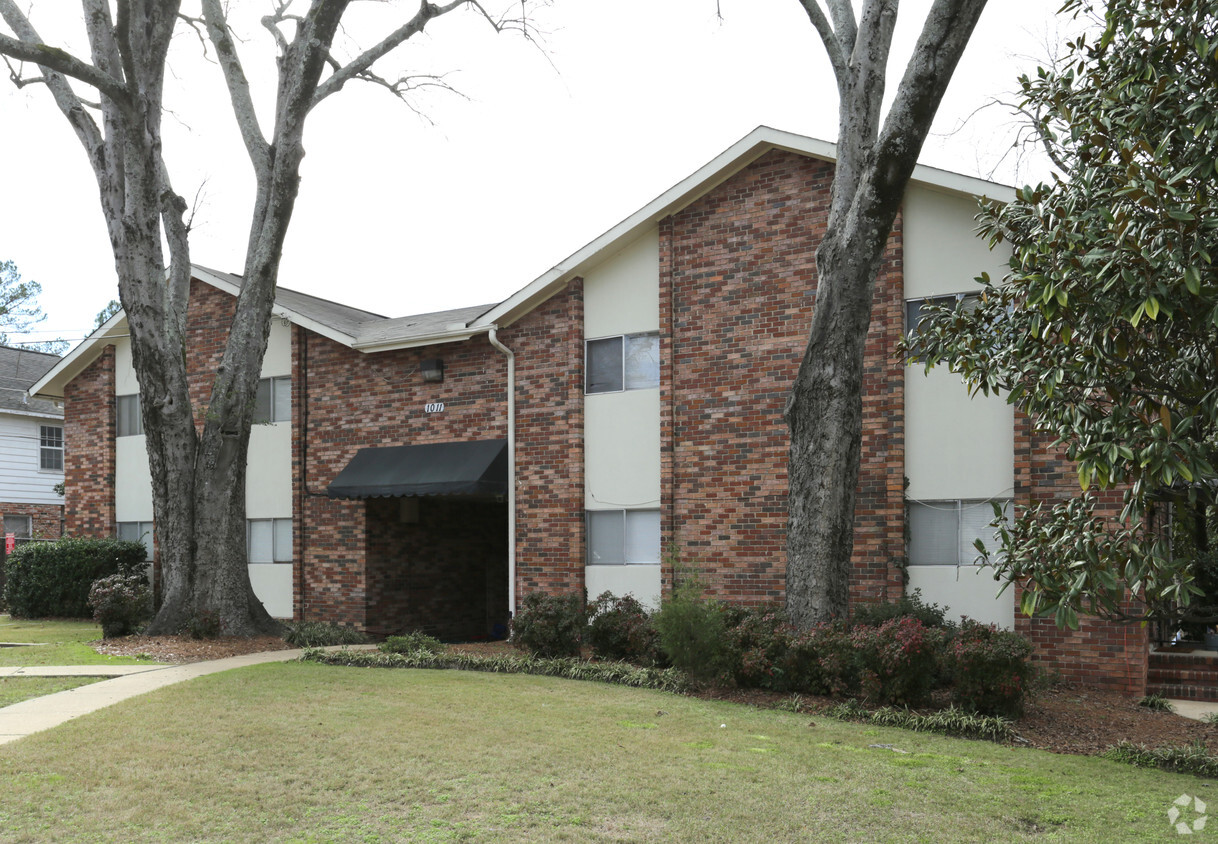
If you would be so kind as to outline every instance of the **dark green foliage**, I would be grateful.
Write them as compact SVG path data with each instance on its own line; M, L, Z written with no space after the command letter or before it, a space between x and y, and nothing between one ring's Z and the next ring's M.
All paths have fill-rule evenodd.
M1022 612L1052 618L1062 627L1077 627L1079 615L1206 623L1218 610L1193 557L1177 553L1148 516L1170 503L1177 512L1192 511L1204 527L1214 509L1218 468L1218 257L1218 58L1214 51L1218 0L1067 0L1062 11L1101 16L1105 29L1071 41L1058 64L1021 79L1023 113L1036 115L1039 133L1066 175L1048 184L1022 188L1011 204L988 203L981 216L981 233L992 243L1011 243L1010 273L1006 279L983 278L980 306L933 309L913 342L927 366L945 364L981 393L1001 393L1060 443L1077 468L1080 491L1074 498L1027 508L999 532L1000 554L985 554L1006 581L1023 583ZM1117 489L1124 497L1119 519L1099 518L1097 491ZM1128 606L1128 588L1145 605Z
M985 714L1018 717L1022 712L1024 700L1034 675L1034 669L1029 660L1033 649L1031 643L1016 633L965 619L956 637L952 639L947 649L947 662L952 682L951 687L953 702L967 709Z
M678 670L640 667L621 662L591 662L575 658L545 658L511 655L489 657L463 653L434 654L421 650L406 654L389 654L377 651L333 651L308 650L301 659L327 664L362 667L452 669L501 673L518 673L593 681L678 693L688 690L688 679Z
M1200 743L1184 746L1166 746L1152 749L1124 740L1116 745L1110 747L1102 754L1104 758L1144 768L1156 768L1208 778L1218 778L1218 756L1211 754L1206 746Z
M734 672L734 658L732 645L727 636L728 625L724 605L717 601L704 599L699 588L695 584L676 588L671 598L663 603L655 618L661 648L675 668L701 681L710 681L731 676Z
M359 644L364 644L369 641L368 637L360 631L328 622L306 621L284 622L284 631L283 639L290 644L299 647L318 647Z
M17 547L7 558L5 565L5 597L11 615L23 618L54 617L91 618L89 609L89 592L95 580L117 574L142 576L146 568L146 549L142 543L115 539L65 538L51 542L32 542Z
M823 714L836 719L893 727L921 732L930 732L964 738L1003 742L1012 741L1016 735L1013 724L1005 717L982 715L961 710L954 707L936 712L922 714L906 709L881 708L872 712L852 699L825 710Z
M918 619L911 617L892 618L878 627L858 626L851 632L851 640L858 663L858 689L867 700L878 703L898 703L910 706L920 705L926 700L939 674L943 635L939 629L925 626Z
M582 596L578 594L554 595L539 593L531 593L523 598L512 621L512 643L519 649L538 657L551 658L580 655L587 619Z
M588 605L588 622L586 638L594 656L605 659L624 660L643 665L656 665L662 661L659 645L659 635L653 623L652 613L646 609L632 596L615 597L611 592L604 592Z
M135 633L152 615L152 593L146 578L142 575L131 575L115 574L96 580L91 587L87 601L93 610L93 617L101 626L104 639Z
M442 653L445 649L444 644L439 640L420 631L413 631L403 635L387 637L385 641L378 646L380 650L386 653L407 654L422 652L433 654Z
M918 619L925 627L949 628L955 625L946 619L947 609L936 604L927 604L923 602L920 589L916 589L911 593L903 596L895 602L877 602L861 603L852 605L852 620L855 625L878 627L891 619L910 617Z

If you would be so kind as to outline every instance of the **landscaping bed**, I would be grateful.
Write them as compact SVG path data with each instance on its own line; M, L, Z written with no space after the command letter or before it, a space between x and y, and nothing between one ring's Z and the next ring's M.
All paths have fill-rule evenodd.
M1029 699L1024 715L1015 722L1016 733L1028 746L1060 753L1095 755L1124 739L1151 747L1201 743L1218 753L1218 726L1139 706L1136 700L1112 692L1063 686L1040 691ZM93 643L99 653L120 656L148 655L161 662L187 663L292 647L276 637L195 639L185 636L131 636ZM793 696L752 689L711 687L692 693L699 697L767 708L789 704ZM506 642L480 642L450 645L452 651L485 656L515 655L519 653ZM814 715L839 701L829 698L804 694L801 709Z

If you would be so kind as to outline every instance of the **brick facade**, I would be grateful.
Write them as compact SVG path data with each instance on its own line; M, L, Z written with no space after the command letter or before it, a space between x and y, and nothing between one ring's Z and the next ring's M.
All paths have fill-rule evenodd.
M833 165L790 152L771 152L660 225L660 253L662 532L684 563L697 565L715 595L752 604L781 603L785 595L785 540L789 433L782 414L806 345L816 289L815 249L825 230ZM900 562L904 555L903 509L904 371L890 353L903 325L899 223L882 264L865 358L863 461L858 490L852 600L875 601L901 594ZM664 587L670 589L674 573L669 563L663 571Z
M65 520L66 533L75 536L111 536L115 525L115 358L113 346L106 346L95 360L79 375L68 384L65 390L65 487L68 492Z

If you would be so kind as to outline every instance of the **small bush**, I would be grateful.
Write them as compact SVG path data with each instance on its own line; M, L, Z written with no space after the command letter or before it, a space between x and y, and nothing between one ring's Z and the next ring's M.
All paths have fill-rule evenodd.
M104 639L135 633L152 616L152 595L147 581L143 576L115 574L94 581L88 596L89 605L93 608L93 617L101 626Z
M12 616L22 618L55 617L90 618L89 593L94 581L116 574L127 575L144 575L146 550L142 543L115 539L65 538L51 542L32 542L17 547L7 558L5 565L5 598Z
M878 703L896 703L915 707L924 702L933 688L938 675L939 655L943 636L939 630L925 626L914 616L892 618L878 627L859 626L850 634L858 662L859 690L867 700Z
M368 643L368 637L360 631L328 622L306 621L284 622L285 633L282 638L288 643L300 648L361 644Z
M947 650L947 659L950 667L952 698L955 704L980 713L1017 718L1022 712L1025 695L1034 676L1034 669L1029 661L1033 648L1029 641L1015 633L966 619Z
M786 652L777 663L787 691L838 696L857 691L859 687L860 662L855 643L844 623L838 621L818 625L807 631L792 634Z
M1210 753L1207 747L1199 742L1188 746L1166 746L1152 749L1123 740L1116 745L1110 747L1101 755L1105 758L1137 767L1155 768L1209 778L1218 778L1218 757Z
M794 690L790 683L783 660L790 648L795 632L789 623L785 611L778 607L765 607L755 608L729 605L724 609L733 678L738 685L778 691Z
M702 598L700 589L691 585L676 588L671 598L663 603L655 618L661 648L675 668L703 682L733 676L734 671L733 649L727 637L727 621L724 606L719 602Z
M1138 705L1153 711L1172 712L1174 711L1172 704L1165 698L1157 694L1151 694L1145 696L1138 701Z
M602 659L625 660L645 665L656 665L662 661L659 646L659 637L652 620L652 613L646 609L631 595L616 597L607 590L588 605L588 622L586 637L594 655Z
M385 641L378 647L381 651L386 653L409 654L419 652L434 654L441 654L445 649L445 645L439 640L420 631L414 631L403 635L387 637Z
M872 627L878 627L893 619L902 618L915 618L928 628L953 628L955 624L946 619L947 608L934 604L927 604L923 602L920 589L916 589L911 593L903 596L895 602L882 602L860 603L851 607L853 624Z
M577 594L559 595L533 593L524 597L512 622L512 643L519 649L544 658L580 656L586 619L582 596Z

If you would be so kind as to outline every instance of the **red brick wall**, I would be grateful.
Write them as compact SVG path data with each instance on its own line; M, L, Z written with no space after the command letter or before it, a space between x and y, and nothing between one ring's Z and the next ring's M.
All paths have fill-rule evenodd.
M65 387L65 511L66 533L75 536L111 536L114 530L115 428L115 362L113 346L107 346L96 360Z
M0 524L4 523L3 518L9 516L31 516L31 525L34 537L53 539L59 538L63 533L65 509L63 505L0 502Z
M684 563L697 563L714 594L754 604L784 601L787 476L789 432L781 414L806 345L816 287L815 250L825 230L833 165L790 153L771 152L660 225L661 408L662 530L666 542L674 542ZM900 226L891 239L877 288L871 332L866 351L863 458L858 494L852 599L875 600L901 593L901 579L895 563L903 557L903 371L890 352L902 326ZM673 573L666 564L664 586L670 589Z
M1093 617L1081 617L1078 630L1059 630L1051 618L1028 618L1017 611L1024 590L1015 585L1016 631L1034 641L1037 661L1069 681L1113 689L1135 696L1144 696L1148 665L1149 642L1145 631L1139 627L1106 622ZM1052 448L1053 437L1035 432L1028 418L1017 412L1015 432L1015 502L1021 508L1034 503L1061 500L1079 494L1077 471L1061 450ZM1109 492L1101 496L1098 515L1116 516L1120 509L1120 493Z

